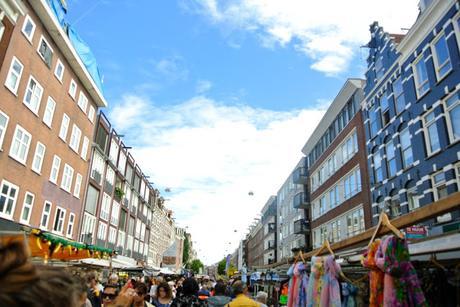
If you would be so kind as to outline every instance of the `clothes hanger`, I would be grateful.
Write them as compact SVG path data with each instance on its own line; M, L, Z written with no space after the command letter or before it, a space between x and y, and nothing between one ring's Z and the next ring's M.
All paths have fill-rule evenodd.
M442 264L438 262L435 255L433 253L430 258L430 262L434 264L437 267L443 270L447 270L446 269Z
M305 259L304 259L302 250L299 250L298 257L299 255L303 263L306 263Z
M382 226L385 226L392 231L395 235L401 239L404 239L404 234L399 231L396 227L392 225L386 213L382 212L379 217L379 221L374 232L368 245L370 245L373 241L374 243L375 238L380 230L381 230Z
M329 250L330 255L335 256L333 250L331 248L329 241L326 239L323 243L323 244L319 250L313 255L316 256L320 255L323 250L326 249L327 249L328 252Z

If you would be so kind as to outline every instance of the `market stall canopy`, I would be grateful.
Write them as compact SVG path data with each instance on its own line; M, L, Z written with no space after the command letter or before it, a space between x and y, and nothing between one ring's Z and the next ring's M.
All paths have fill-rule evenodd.
M41 257L45 259L70 260L79 260L89 258L107 259L115 254L113 250L92 245L85 244L63 238L37 229L33 229L28 238L28 243L32 257Z

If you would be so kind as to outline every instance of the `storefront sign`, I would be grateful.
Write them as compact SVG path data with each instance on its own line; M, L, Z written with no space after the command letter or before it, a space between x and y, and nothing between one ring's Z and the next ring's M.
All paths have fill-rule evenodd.
M425 238L427 233L426 228L425 226L412 226L406 228L406 238L409 239L418 239Z

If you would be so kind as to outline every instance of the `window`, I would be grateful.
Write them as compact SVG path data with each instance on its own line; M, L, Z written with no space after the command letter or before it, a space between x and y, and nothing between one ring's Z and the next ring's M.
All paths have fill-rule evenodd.
M48 226L48 222L49 220L52 207L52 203L48 201L45 201L43 209L42 216L40 224L40 228L41 228L46 230Z
M86 113L87 106L88 102L88 100L82 91L80 91L80 94L78 100L78 105L83 112Z
M67 133L70 121L70 119L68 115L64 113L63 116L63 118L61 124L59 135L59 136L65 143L66 139Z
M71 186L73 178L74 169L67 164L65 164L62 178L61 183L61 188L70 193L71 191Z
M373 158L374 170L374 184L377 184L383 180L382 163L382 158L380 153L378 149L374 154Z
M118 168L123 175L125 173L126 163L126 155L122 150L120 153L118 164Z
M331 231L332 229L331 236L331 241L333 242L337 242L341 240L341 221L339 220L337 220L331 223Z
M43 88L34 77L30 76L29 80L24 97L23 103L34 113L37 115L40 104L43 92Z
M363 231L364 231L364 216L363 209L361 208L352 212L347 215L347 227L348 237L354 236L355 235Z
M376 76L377 80L381 79L383 77L384 73L384 69L383 65L382 58L381 56L377 56L377 58L375 62L375 66Z
M17 125L14 135L9 155L14 159L23 164L25 164L27 159L28 152L31 140L31 135L24 129L21 126Z
M73 195L78 198L80 198L80 193L82 181L82 175L78 173L76 177L76 179L74 189Z
M396 175L397 169L395 154L395 148L393 142L390 140L385 146L387 162L387 167L388 177L392 177Z
M24 23L22 28L22 32L29 41L32 42L33 37L36 26L35 24L29 15L28 14L25 18Z
M451 71L452 67L447 43L446 38L444 32L437 40L433 45L434 63L435 63L436 73L438 80L442 79L447 73Z
M0 217L11 219L13 217L14 209L16 204L17 198L19 191L19 187L3 179L0 192Z
M456 142L454 141L460 140L460 103L459 94L460 92L456 92L456 93L445 101L445 104L447 116L447 124L451 142ZM1 134L0 136L0 145L1 143Z
M110 208L111 198L108 194L104 193L103 192L103 197L101 209L100 216L100 218L106 221L110 220L109 219Z
M100 184L101 184L102 180L102 174L104 169L105 163L104 159L101 154L100 155L98 151L94 151L94 155L93 156L91 173L90 175L92 179L93 179Z
M106 238L107 229L107 225L105 223L101 222L99 222L98 232L97 234L97 238L104 241Z
M324 214L326 211L326 198L327 197L323 196L320 198L319 205L319 214L320 216Z
M120 230L119 229L118 235L118 239L117 246L122 248L122 249L124 248L126 233Z
M94 123L95 112L95 108L91 105L90 104L88 114L88 119L92 122L90 123Z
M427 71L425 62L422 56L415 62L414 67L414 79L416 87L416 91L418 96L419 97L423 96L430 88Z
M439 172L432 177L432 180L435 197L436 200L442 199L448 195L447 186L444 172Z
M40 41L39 46L37 51L48 67L51 67L53 54L53 51L49 44L43 36L42 36Z
M81 135L81 131L78 127L77 125L73 124L72 131L71 135L70 142L69 146L78 154L80 141Z
M430 111L427 115L424 116L424 121L425 139L428 155L430 155L439 150L440 150L440 145L438 132L436 123L436 119L434 111Z
M116 165L118 154L119 146L114 138L111 141L111 143L109 155L109 159L111 160L114 165ZM137 186L136 187L137 189Z
M22 210L21 215L20 222L24 224L29 224L29 222L31 214L34 201L34 194L30 193L31 192L26 192L24 199L23 209Z
M393 89L394 98L395 104L395 109L397 114L401 113L405 108L405 100L403 87L402 84L402 80L400 76L399 78L394 81L392 85Z
M32 165L32 170L40 174L43 162L46 149L45 145L39 142L37 142L37 143L33 160Z
M70 213L69 215L69 219L67 229L66 236L70 238L72 238L73 232L73 227L75 220L75 215L74 213Z
M50 181L56 184L59 172L61 160L57 155L54 155L50 175Z
M81 234L80 241L83 242L87 244L91 244L93 243L93 239L94 229L96 222L96 218L93 216L87 213L84 214L84 215Z
M83 143L81 148L81 152L80 156L86 161L87 159L87 155L89 144L89 139L85 136L83 139Z
M23 70L23 64L15 57L13 57L11 65L6 78L5 85L12 93L16 95L17 94L17 90L19 86L20 81Z
M116 243L116 238L117 232L116 228L112 227L109 227L109 233L108 242L114 244Z
M392 197L389 204L391 216L392 218L397 217L400 215L401 215L401 211L400 204L399 195L396 194L396 195Z
M378 116L378 112L376 109L376 104L375 104L369 109L368 114L369 112L369 121L370 119L369 126L369 132L372 139L377 133L379 129L379 121L380 117Z
M58 80L62 83L62 81L64 73L65 68L62 62L58 59L57 62L55 69L54 74Z
M118 226L119 219L120 205L118 202L114 201L112 206L111 219L111 224L115 226Z
M414 188L409 190L408 189L407 195L409 211L415 210L415 209L419 208L419 200L420 196L417 193L416 188Z
M69 86L69 94L75 101L76 96L77 86L76 82L72 79Z
M2 148L2 146L6 132L7 126L8 124L9 118L6 114L1 111L0 112L0 151Z
M53 118L56 104L56 103L49 95L48 99L43 117L43 121L47 126L51 128Z
M410 166L414 162L413 160L413 156L411 144L411 140L410 133L408 128L405 129L405 130L400 133L400 138L401 150L402 156L403 168L406 168Z
M382 121L382 126L385 127L390 121L390 114L388 100L386 93L382 93L384 94L380 97L380 102Z
M53 231L59 233L63 233L64 224L66 212L66 210L61 208L62 207L57 206L56 208L55 217L53 228Z

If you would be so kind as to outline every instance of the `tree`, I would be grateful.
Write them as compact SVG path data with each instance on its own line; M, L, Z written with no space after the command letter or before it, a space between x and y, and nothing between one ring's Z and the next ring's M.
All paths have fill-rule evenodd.
M200 272L200 268L204 268L204 266L202 262L198 259L194 259L191 263L190 265L190 269L196 274L198 274Z
M218 267L217 270L219 275L224 275L226 274L225 270L226 266L226 260L225 258L223 259L218 263Z
M183 263L186 267L189 261L190 249L190 244L187 233L185 233L185 237L183 251Z

